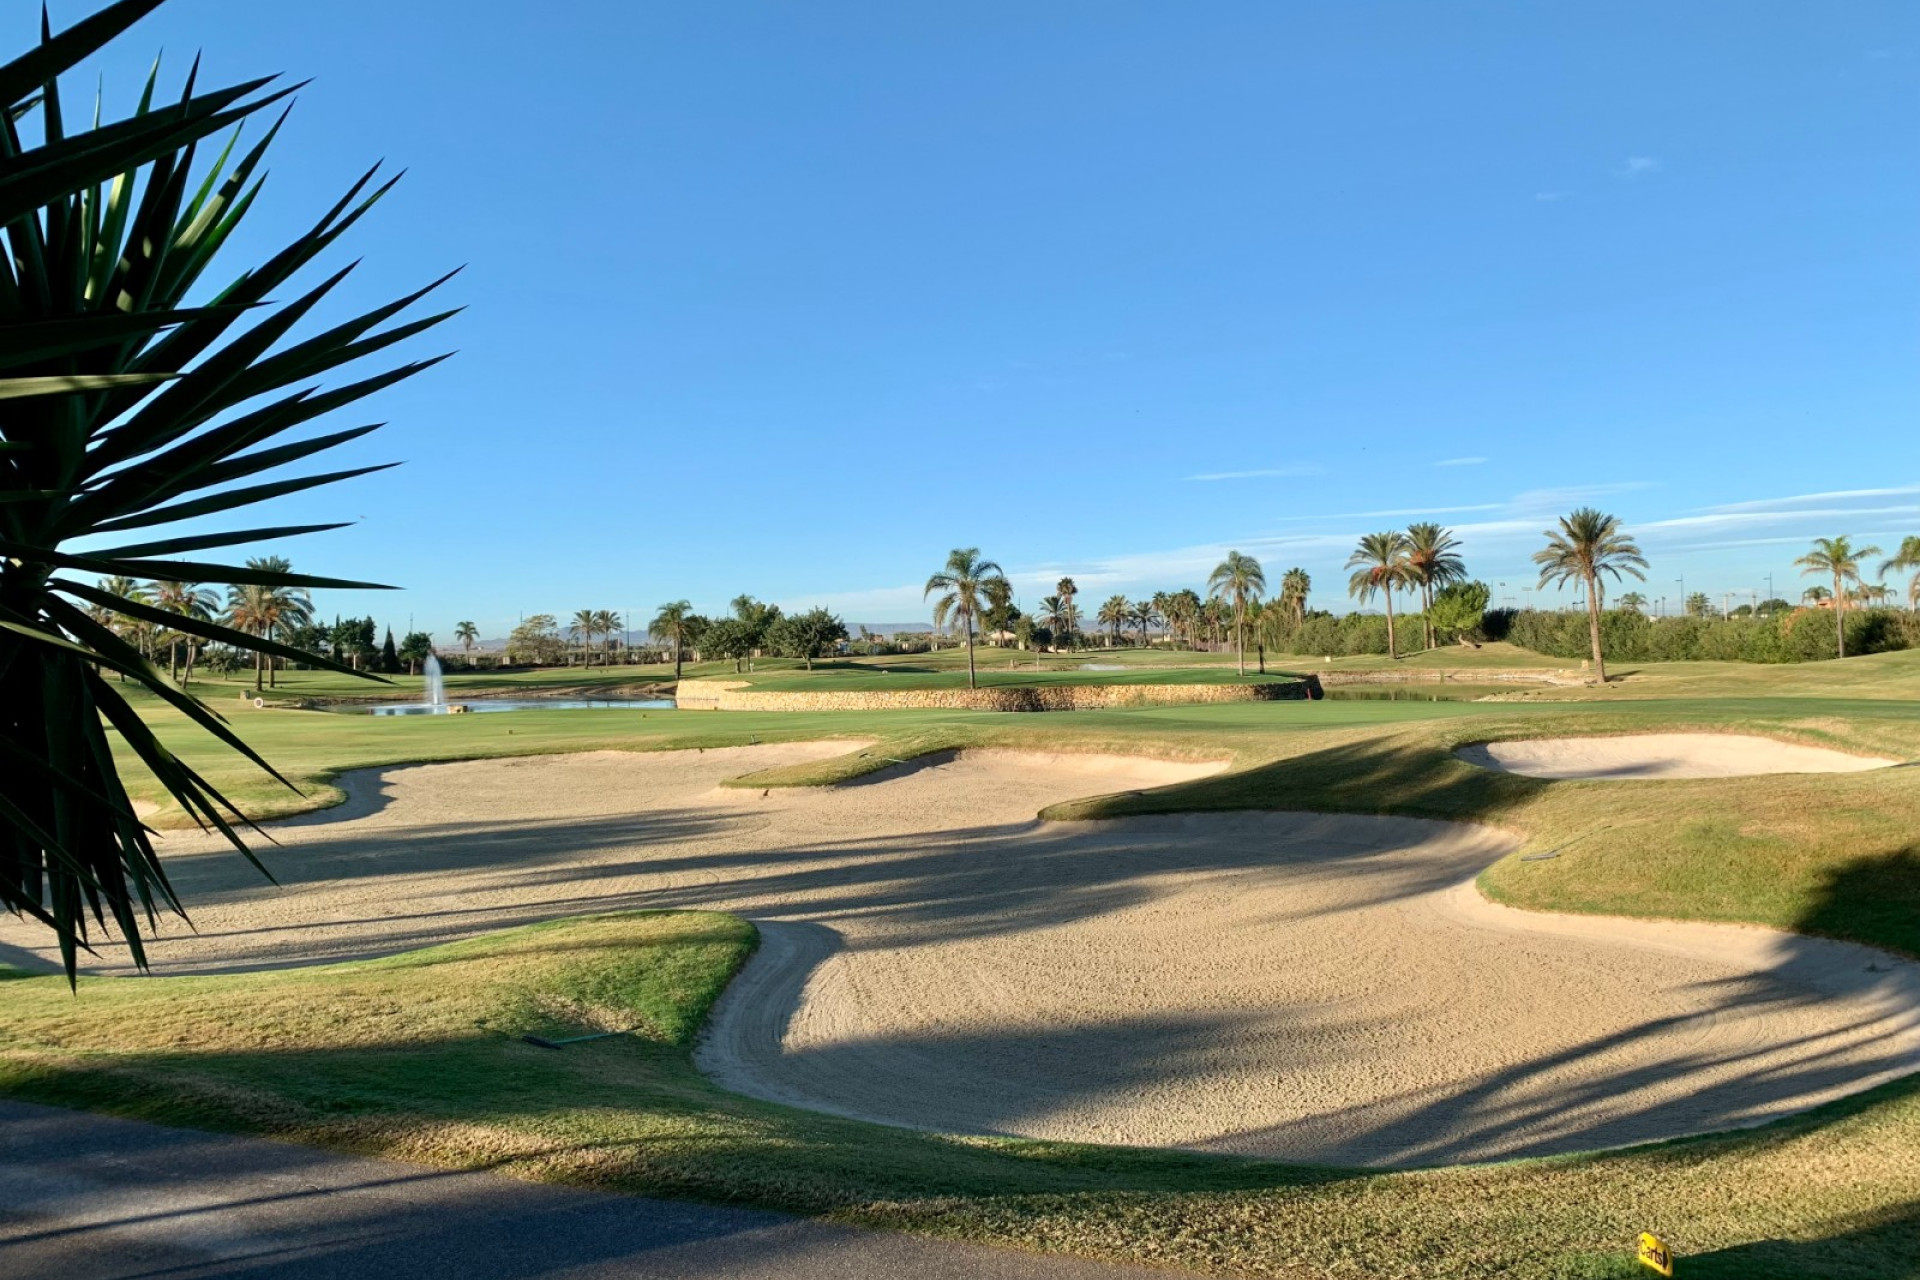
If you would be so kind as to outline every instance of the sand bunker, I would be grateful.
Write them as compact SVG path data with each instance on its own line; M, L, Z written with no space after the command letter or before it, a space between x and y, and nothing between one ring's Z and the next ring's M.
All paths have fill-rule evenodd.
M278 890L198 837L168 840L171 865L201 932L175 927L152 950L163 973L256 968L383 953L561 915L633 907L730 909L759 921L764 946L723 999L698 1061L730 1088L814 1108L952 1131L1185 1147L1371 1166L1460 1161L1583 1149L1763 1121L1915 1068L1918 966L1860 948L1751 929L1530 915L1482 903L1467 878L1513 845L1492 829L1404 819L1244 813L1049 825L1032 816L1052 801L1197 776L1211 767L1003 753L962 755L864 787L768 791L718 787L728 776L846 751L846 744L801 744L650 755L606 753L395 768L349 776L350 806L276 827ZM43 951L40 934L8 921L0 939Z
M1458 749L1456 756L1477 766L1548 779L1665 779L1728 777L1786 773L1830 773L1862 771L1893 766L1899 761L1789 743L1759 736L1709 733L1668 733L1501 741L1471 745Z

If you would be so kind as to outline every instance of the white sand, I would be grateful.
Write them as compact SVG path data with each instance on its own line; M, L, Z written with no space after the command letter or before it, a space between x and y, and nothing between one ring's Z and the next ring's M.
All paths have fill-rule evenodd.
M1870 770L1900 764L1897 760L1853 754L1750 735L1707 733L1662 733L1633 735L1514 740L1469 745L1456 751L1457 757L1478 766L1547 779L1665 779L1728 777L1788 773L1834 773Z
M726 996L698 1060L722 1082L743 1092L902 1124L1381 1165L1462 1161L1589 1148L1767 1120L1920 1066L1920 967L1859 948L1751 929L1530 915L1487 905L1464 882L1514 843L1491 829L1405 819L1249 813L1045 825L1032 815L1050 801L1196 776L1208 767L974 753L858 787L760 792L716 787L726 776L848 749L817 743L654 755L603 753L389 769L350 777L348 807L277 826L279 890L197 838L175 840L172 864L201 932L175 928L153 951L164 972L261 967L388 952L565 914L629 907L720 907L759 921L764 947ZM38 933L8 921L0 938L47 954Z

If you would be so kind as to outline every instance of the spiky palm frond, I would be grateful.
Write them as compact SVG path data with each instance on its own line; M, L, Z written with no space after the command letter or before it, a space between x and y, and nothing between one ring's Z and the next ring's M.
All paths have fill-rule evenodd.
M162 744L104 673L130 680L278 778L217 714L172 685L128 634L140 627L347 671L336 663L291 648L266 625L244 630L117 590L121 578L221 584L240 592L376 585L294 574L263 560L239 566L178 557L341 526L267 526L215 532L171 532L168 527L380 469L376 465L282 479L268 474L376 429L365 425L287 441L287 434L418 372L437 360L404 363L323 391L324 377L437 324L452 312L387 325L435 285L305 338L294 331L352 270L343 268L283 304L268 301L333 245L393 185L369 170L302 237L217 289L200 284L260 194L264 160L284 113L245 151L238 150L240 124L293 92L262 79L201 93L191 72L177 102L157 105L153 76L130 117L69 132L58 79L162 1L119 0L57 35L43 21L40 44L0 68L0 344L0 758L0 905L54 931L70 977L95 925L115 928L144 967L143 924L181 906L120 779L108 732L116 733L187 813L253 858L234 826L243 819L215 788ZM198 156L202 142L233 131L209 164Z
M976 686L973 650L974 623L987 604L986 583L1004 576L998 564L982 558L978 548L955 548L951 552L943 568L929 577L922 598L938 596L934 603L933 618L936 626L944 626L949 616L963 624L967 649L969 688Z

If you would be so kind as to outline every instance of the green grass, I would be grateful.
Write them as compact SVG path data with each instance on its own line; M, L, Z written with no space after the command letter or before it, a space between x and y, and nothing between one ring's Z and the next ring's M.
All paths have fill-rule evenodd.
M1383 1176L1154 1152L921 1135L763 1105L716 1091L691 1069L685 1039L747 944L740 924L712 915L619 917L503 934L384 962L228 977L85 981L77 1001L54 979L11 979L0 1007L0 1089L23 1096L611 1188L746 1202L1003 1243L1276 1276L1623 1276L1635 1273L1626 1251L1640 1228L1672 1236L1687 1276L1920 1276L1920 1086L1907 1081L1765 1130L1586 1157ZM982 745L1231 759L1232 771L1196 782L1062 804L1054 818L1264 806L1409 814L1501 824L1551 860L1498 862L1482 880L1495 897L1536 908L1764 923L1920 952L1920 771L1635 783L1552 783L1474 769L1451 755L1461 743L1503 737L1684 729L1754 732L1914 760L1920 748L1920 656L1889 655L1786 669L1693 664L1632 672L1620 687L1518 701L1223 704L1039 715L932 712L805 714L570 712L389 720L246 708L233 712L241 732L316 794L291 800L156 711L160 734L251 804L285 811L324 800L324 780L343 767L614 747L643 750L831 737L873 740L861 753L755 776L754 785L830 783L922 752ZM517 1044L513 1034L619 1026L639 1012L648 1032L555 1055Z
M1688 1276L1898 1276L1920 1248L1920 1094L1900 1085L1760 1131L1605 1154L1447 1171L1377 1174L1137 1149L931 1135L780 1107L721 1092L694 1070L687 1050L708 1007L753 945L751 925L721 914L627 913L554 922L374 961L232 976L83 980L77 1000L57 977L14 979L0 1008L0 1090L20 1098L579 1185L752 1204L998 1243L1265 1276L1500 1277L1630 1276L1626 1253L1637 1229L1658 1228L1680 1247ZM548 1052L518 1040L633 1026L635 1034Z

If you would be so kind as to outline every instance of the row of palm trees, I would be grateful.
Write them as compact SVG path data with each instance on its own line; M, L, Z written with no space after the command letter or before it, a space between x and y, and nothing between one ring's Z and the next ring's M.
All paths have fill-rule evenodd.
M199 582L163 581L144 582L120 575L99 581L99 589L112 597L148 605L181 619L178 625L163 627L100 607L91 611L103 625L108 625L153 661L163 647L168 655L169 679L182 684L181 652L185 652L184 677L190 681L203 642L212 627L222 625L265 639L287 642L313 622L313 607L309 593L303 588L251 584L229 585L223 607L217 593ZM247 560L248 569L281 574L291 573L291 563L278 555ZM254 651L256 689L272 679L274 659Z
M1245 675L1248 623L1258 615L1297 625L1304 620L1312 582L1305 569L1289 568L1265 610L1269 587L1263 567L1255 557L1233 550L1209 574L1205 599L1188 589L1132 602L1119 593L1106 599L1094 616L1115 644L1131 626L1144 644L1153 625L1164 621L1170 633L1194 643L1203 630L1217 641L1224 630L1234 639L1239 673ZM1420 521L1405 529L1364 534L1347 560L1349 595L1362 604L1380 599L1387 619L1389 658L1399 658L1394 607L1397 590L1418 597L1426 647L1438 643L1432 617L1436 593L1468 579L1458 537L1440 524ZM1648 562L1617 516L1582 506L1542 533L1547 543L1532 555L1541 587L1575 585L1584 588L1594 674L1606 680L1601 625L1608 581L1645 580ZM926 583L922 597L932 599L935 627L957 626L967 650L969 688L976 686L975 635L982 618L1005 613L1012 592L1002 568L975 548L956 548ZM1844 613L1848 598L1858 599L1862 565L1881 549L1853 546L1844 538L1816 540L1813 550L1795 562L1806 572L1832 576L1839 653L1844 656ZM1078 630L1077 585L1065 577L1037 607L1038 620L1064 637ZM692 606L685 600L663 605L648 627L654 638L673 642L677 677ZM1913 571L1909 600L1920 605L1920 537L1908 537L1878 572ZM1644 605L1644 595L1631 591L1620 600L1628 608ZM585 613L576 616L576 629L584 627Z
M1831 580L1831 587L1810 587L1802 599L1830 605L1834 614L1838 656L1845 657L1845 614L1851 604L1872 604L1888 595L1885 587L1863 581L1863 569L1870 558L1884 554L1879 546L1854 546L1848 536L1815 539L1809 552L1794 561L1804 575L1817 575ZM1911 572L1906 593L1909 608L1920 609L1920 536L1906 536L1895 553L1882 561L1875 576L1881 579L1894 572Z

